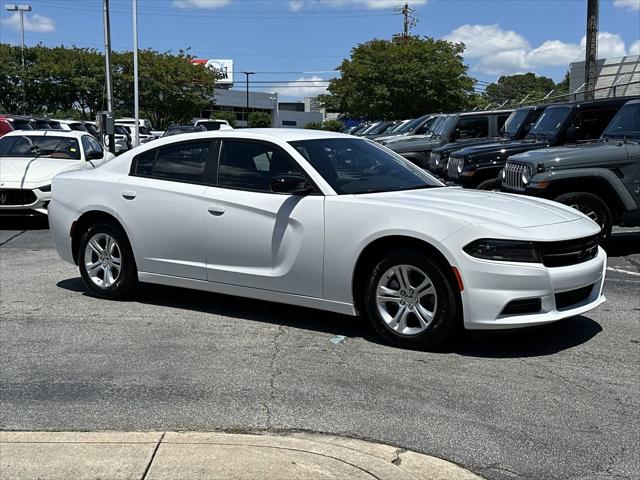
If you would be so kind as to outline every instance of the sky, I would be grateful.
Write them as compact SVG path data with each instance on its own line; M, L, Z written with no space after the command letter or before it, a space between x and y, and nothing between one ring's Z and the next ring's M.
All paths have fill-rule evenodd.
M393 11L405 1L389 0L138 0L139 47L176 52L182 49L199 58L234 60L236 88L244 88L242 71L257 72L251 78L251 89L276 92L284 99L298 99L323 93L329 79L336 75L334 70L356 45L375 38L388 39L402 30L402 17ZM583 61L587 0L408 0L418 22L411 34L464 42L466 46L464 57L471 76L483 82L494 82L500 75L533 72L561 81L571 61ZM28 0L7 2L0 0L0 42L20 44L19 19L16 13L5 12L5 3L29 3L34 10L25 14L25 44L30 45L41 43L48 46L69 45L105 49L101 0ZM600 0L599 58L609 58L640 53L640 0ZM119 51L132 49L132 0L111 0L111 24L112 48Z

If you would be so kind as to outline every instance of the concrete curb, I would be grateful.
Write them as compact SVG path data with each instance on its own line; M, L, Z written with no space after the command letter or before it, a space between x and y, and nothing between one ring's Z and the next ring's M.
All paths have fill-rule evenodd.
M109 480L132 479L140 480L196 479L285 479L289 480L304 479L456 480L482 480L477 475L444 460L391 446L343 437L309 433L273 433L174 432L0 432L0 478L22 479L105 479Z

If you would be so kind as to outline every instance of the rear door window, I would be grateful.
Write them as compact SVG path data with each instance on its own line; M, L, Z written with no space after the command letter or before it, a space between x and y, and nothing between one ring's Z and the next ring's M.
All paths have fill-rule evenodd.
M172 181L198 184L205 183L205 173L212 147L210 141L196 142L181 143L149 151L139 155L135 158L132 170L132 175L150 177Z

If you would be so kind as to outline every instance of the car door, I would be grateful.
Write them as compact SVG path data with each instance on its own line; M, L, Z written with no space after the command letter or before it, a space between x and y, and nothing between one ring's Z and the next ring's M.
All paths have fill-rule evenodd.
M280 174L303 173L298 164L281 148L269 142L226 140L220 141L217 185L207 187L204 195L206 215L205 222L207 277L209 281L316 297L322 297L322 274L324 239L324 198L319 192L306 195L275 194L270 190L270 179Z
M194 140L172 144L146 151L133 158L130 174L117 185L116 200L117 213L127 227L139 271L202 280L206 280L203 220L205 212L203 196L208 176L208 165L212 165L209 159L213 152L211 140Z

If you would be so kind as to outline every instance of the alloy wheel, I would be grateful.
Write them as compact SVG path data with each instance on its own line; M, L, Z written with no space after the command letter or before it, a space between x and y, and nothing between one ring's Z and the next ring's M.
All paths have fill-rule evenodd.
M110 235L106 233L96 233L87 243L84 254L84 260L86 271L88 276L95 285L103 289L111 287L119 278L122 268L121 250L116 240Z

